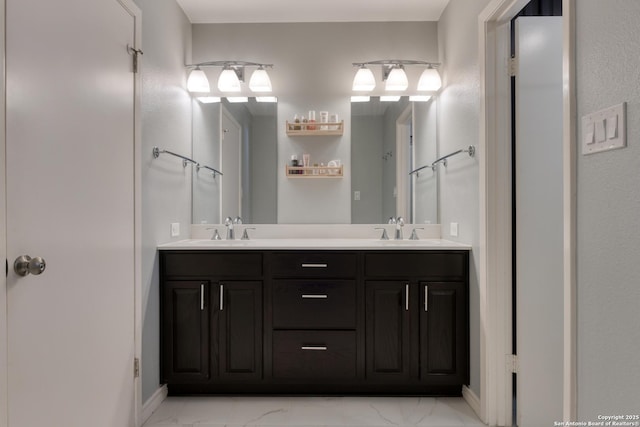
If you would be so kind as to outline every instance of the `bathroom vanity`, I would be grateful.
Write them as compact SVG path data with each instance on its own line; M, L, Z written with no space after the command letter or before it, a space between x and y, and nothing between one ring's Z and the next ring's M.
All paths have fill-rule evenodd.
M168 384L169 394L219 393L398 394L460 395L462 386L469 382L469 328L468 319L469 247L439 240L411 242L406 241L383 243L368 239L281 240L267 241L186 241L160 246L161 326L161 382Z

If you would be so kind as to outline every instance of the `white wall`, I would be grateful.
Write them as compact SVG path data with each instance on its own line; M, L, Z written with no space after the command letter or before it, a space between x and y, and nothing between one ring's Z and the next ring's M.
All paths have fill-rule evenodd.
M640 74L640 3L635 0L581 0L576 2L577 115L579 124L581 116L622 102L627 101L627 148L586 156L577 153L578 194L577 293L578 416L580 420L595 420L598 414L637 414L640 407L638 388L640 381L640 324L637 313L640 302L640 227L638 223L640 208ZM578 130L578 141L583 133Z
M443 86L438 101L439 155L444 155L470 145L478 145L479 137L480 90L480 79L478 63L478 16L490 0L451 0L441 17L438 26L438 35ZM459 155L450 159L448 167L439 166L440 192L440 216L443 238L469 243L473 246L473 250L470 265L470 389L480 397L480 333L479 294L477 273L479 262L479 173L477 157L473 159L466 155ZM449 236L449 225L452 221L459 223L459 237Z
M274 165L278 174L278 222L306 222L347 223L351 220L350 131L350 104L351 86L355 70L351 63L383 59L408 59L435 60L437 56L437 31L435 22L410 22L406 23L315 23L293 24L198 24L193 26L193 62L220 60L244 60L274 64L274 69L270 73L275 93L278 97L278 164ZM293 118L294 114L306 114L310 109L336 112L345 122L345 134L341 137L291 138L286 136L284 122ZM293 154L301 155L304 151L310 153L313 161L324 162L339 157L346 166L344 178L336 180L302 180L286 179L283 168ZM218 71L211 71L210 80L215 81ZM408 74L417 81L417 77L408 70Z
M142 397L145 402L159 387L159 293L157 245L170 241L189 237L191 218L191 165L183 169L181 160L165 154L156 159L152 158L152 147L156 146L187 156L191 156L191 101L186 89L186 73L184 65L191 51L191 26L181 9L174 0L135 0L142 11L142 48L145 54L141 57L142 163L142 308L143 312L142 355ZM171 239L170 234L170 225L173 221L180 223L181 236Z

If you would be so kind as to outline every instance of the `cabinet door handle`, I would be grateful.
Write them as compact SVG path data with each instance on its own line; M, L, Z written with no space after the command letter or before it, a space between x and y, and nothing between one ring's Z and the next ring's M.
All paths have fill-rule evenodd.
M305 299L327 299L328 297L328 295L324 294L302 294L302 298Z
M406 284L405 287L405 310L408 311L409 309L409 284Z
M203 311L204 309L204 284L201 284L200 287L200 310Z
M220 287L220 302L219 300L220 306L220 311L223 311L224 307L224 285L221 284Z
M425 285L424 288L424 310L425 312L428 311L428 285Z
M327 268L329 264L325 263L303 263L301 264L302 268Z
M328 349L327 346L303 346L302 345L301 350L322 351L326 351Z

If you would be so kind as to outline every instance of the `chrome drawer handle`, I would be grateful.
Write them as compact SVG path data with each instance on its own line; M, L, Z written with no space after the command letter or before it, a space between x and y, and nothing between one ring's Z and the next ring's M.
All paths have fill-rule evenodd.
M303 267L301 268L327 268L328 266L328 264L324 263L304 263L300 265Z
M326 351L328 347L324 346L302 346L301 349L302 350L322 351Z
M302 297L304 299L327 299L328 297L328 295L324 294L303 294Z

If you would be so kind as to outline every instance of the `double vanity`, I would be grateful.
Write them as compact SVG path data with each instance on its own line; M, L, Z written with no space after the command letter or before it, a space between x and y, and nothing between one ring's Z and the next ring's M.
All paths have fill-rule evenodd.
M462 386L469 382L468 318L469 246L434 238L415 240L382 240L373 237L311 238L253 238L246 240L190 239L160 246L161 325L161 381L167 384L170 394L223 393L460 395Z

